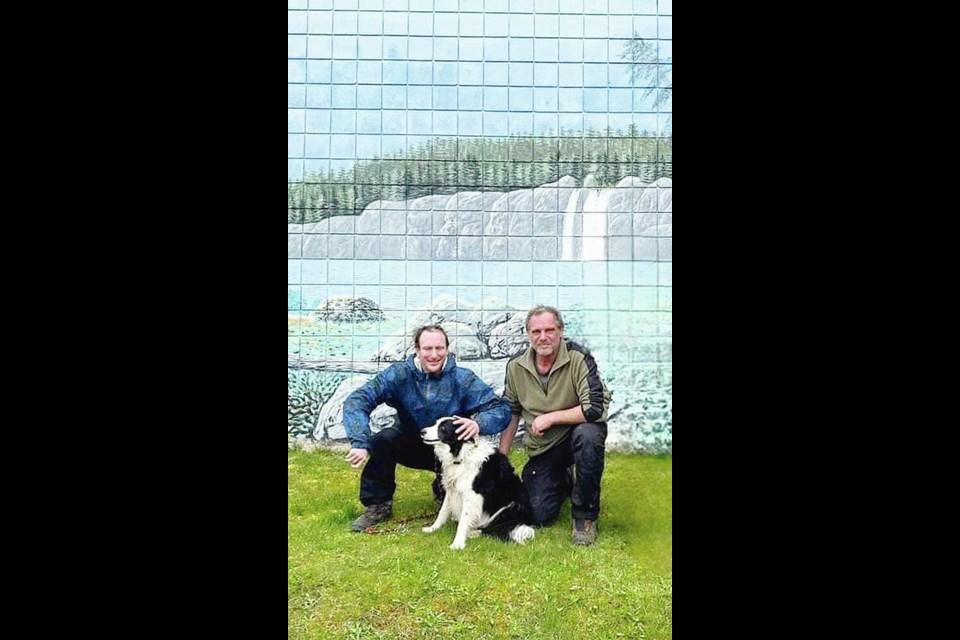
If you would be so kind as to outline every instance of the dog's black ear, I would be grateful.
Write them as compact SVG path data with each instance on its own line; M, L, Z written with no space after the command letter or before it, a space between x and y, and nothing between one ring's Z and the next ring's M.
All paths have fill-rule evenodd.
M439 429L440 433L440 439L447 442L456 439L456 433L457 425L454 424L453 419L445 418L442 422Z
M459 425L455 424L453 418L444 418L440 427L440 434L439 439L445 443L450 447L452 456L456 458L459 454L465 441L459 439L457 432Z

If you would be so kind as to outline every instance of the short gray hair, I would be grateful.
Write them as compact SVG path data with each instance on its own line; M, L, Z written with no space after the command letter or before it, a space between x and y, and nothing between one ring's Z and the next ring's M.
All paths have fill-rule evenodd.
M531 318L542 313L550 313L554 315L558 328L563 329L564 327L564 323L560 311L554 307L546 305L537 305L527 313L525 324L525 330L529 331L529 323Z

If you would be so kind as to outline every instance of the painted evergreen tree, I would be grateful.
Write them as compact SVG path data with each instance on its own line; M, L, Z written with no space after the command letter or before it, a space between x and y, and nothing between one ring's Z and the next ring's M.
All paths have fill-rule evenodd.
M547 181L552 182L558 180L561 176L560 160L561 156L559 147L551 154L548 167L548 172Z
M641 88L643 99L654 95L653 108L658 111L669 105L672 95L672 56L668 56L661 59L658 53L657 40L641 38L634 32L634 37L627 41L619 57L631 63L631 80L634 87ZM668 127L672 119L672 113L667 119Z
M659 177L672 177L672 140L671 136L655 137L631 124L625 133L611 129L604 133L591 130L581 136L460 140L438 140L412 148L408 156L402 153L359 163L353 167L309 175L302 181L288 182L288 222L311 222L331 216L358 213L376 199L399 200L410 199L433 193L451 194L463 190L503 191L509 189L528 188L555 181L565 174L581 180L592 172L601 186L610 186L626 175L635 175L648 184Z
M403 172L403 199L410 199L416 197L415 192L415 179L413 173L408 165L406 165Z

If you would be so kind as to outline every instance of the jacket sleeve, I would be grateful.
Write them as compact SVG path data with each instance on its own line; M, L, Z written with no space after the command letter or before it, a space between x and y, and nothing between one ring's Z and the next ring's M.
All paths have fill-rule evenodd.
M596 363L592 355L588 351L583 354L583 362L578 371L577 389L580 400L581 407L587 422L602 422L606 420L610 399L610 394L600 378Z
M393 365L360 387L349 394L343 406L343 423L352 448L369 449L372 433L369 427L370 414L379 404L392 400L395 395L397 373Z
M509 425L511 418L511 412L509 403L501 397L496 396L494 390L471 371L464 369L467 374L463 382L464 396L462 404L465 408L464 415L470 415L477 414L472 418L478 423L481 435L493 435L501 432Z

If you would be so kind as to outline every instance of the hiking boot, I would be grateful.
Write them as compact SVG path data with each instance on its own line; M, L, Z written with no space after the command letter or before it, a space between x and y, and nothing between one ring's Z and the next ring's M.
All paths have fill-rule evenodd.
M595 542L597 534L596 523L593 521L585 519L575 519L572 534L572 540L574 545L590 545Z
M361 532L367 528L374 526L387 520L392 516L392 509L393 501L390 500L383 503L369 505L363 514L352 523L351 529L355 532Z

